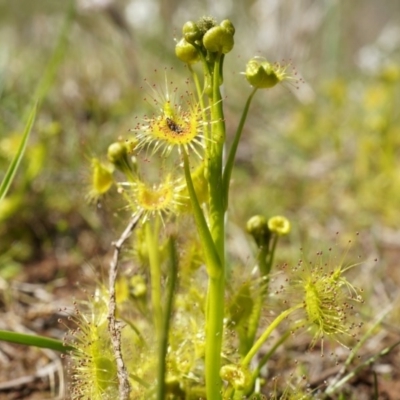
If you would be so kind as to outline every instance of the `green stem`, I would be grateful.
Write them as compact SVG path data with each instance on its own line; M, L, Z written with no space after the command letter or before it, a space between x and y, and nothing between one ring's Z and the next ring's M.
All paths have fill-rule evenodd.
M223 192L225 208L227 211L229 202L229 188L231 176L235 159L238 146L249 109L252 100L258 88L254 88L248 98L242 113L241 119L236 131L235 135L234 140L231 146L223 174Z
M202 210L198 201L191 176L189 162L187 153L183 150L184 171L187 187L193 210L195 221L206 260L207 271L209 276L217 277L221 274L222 266L212 237Z
M254 389L256 380L258 379L262 368L268 361L276 351L291 335L291 331L286 331L273 346L261 359L258 364L254 371L252 372L251 381L248 385L247 389L243 391L236 391L232 389L229 393L230 393L230 397L226 397L228 398L241 399L246 398L252 394L254 394Z
M153 227L148 220L145 226L146 241L149 257L151 280L151 298L153 311L154 323L157 338L159 338L162 330L161 285L161 268L158 242L156 239L158 235L158 223Z
M159 349L158 377L157 394L157 400L165 400L165 385L166 363L166 357L168 345L168 340L170 324L170 320L174 295L174 292L177 275L178 265L178 261L175 244L175 240L171 237L168 243L169 256L170 264L166 297L166 304L163 317L163 324L160 336Z
M249 351L254 342L256 334L259 324L263 303L268 291L268 276L261 272L261 282L259 286L260 293L256 296L255 301L249 320L247 336L246 341L245 354ZM266 259L268 255L268 246L262 246L258 253L258 260L257 264L260 271L266 271Z
M265 271L260 271L262 272L264 276L269 276L270 272L271 272L272 266L274 259L275 252L279 238L279 235L275 234L273 238L272 246L270 251L269 252L268 256L268 260Z
M207 296L206 317L206 374L207 398L218 400L221 395L222 382L219 377L219 373L221 361L220 357L222 344L224 308L224 278L223 268L212 237L201 208L198 201L191 177L188 157L186 152L183 151L184 170L188 190L191 201L197 228L205 255L208 275L209 275L209 283Z
M220 273L217 277L209 276L206 312L206 335L205 368L206 387L207 399L217 400L221 399L222 383L220 378L221 354L223 335L225 276L225 210L223 201L222 182L222 167L223 151L225 140L225 126L219 80L222 58L220 53L216 58L213 71L213 86L212 97L210 98L212 123L211 128L211 142L207 149L207 157L208 163L207 167L209 187L209 221L211 234L220 262Z
M279 324L293 312L298 309L303 307L303 304L298 304L298 305L290 308L284 311L277 317L275 319L268 327L256 342L241 362L242 366L247 367L255 355L271 334L279 325Z
M211 144L207 149L207 158L208 162L207 169L207 176L209 184L209 216L210 230L221 262L222 268L224 268L225 248L225 210L222 195L222 168L223 152L225 140L225 126L222 101L219 86L220 55L218 55L214 65L213 82L213 95L211 99L212 136Z
M269 246L261 246L257 258L258 262L258 266L260 273L262 281L260 287L260 293L256 300L251 316L249 319L249 326L247 338L247 346L252 346L254 342L255 337L259 324L263 303L268 294L270 274L272 267L275 252L279 236L274 234L274 236L271 249L269 251ZM249 347L245 350L248 351Z
M188 67L190 72L191 72L193 80L195 84L197 95L201 109L203 125L203 130L204 136L208 141L210 137L209 127L209 124L206 123L207 119L206 106L205 108L204 100L203 96L204 90L202 90L200 84L199 79L197 74L193 69L189 63Z
M261 277L267 277L269 273L268 269L268 265L266 261L269 255L269 245L262 245L264 246L260 246L259 251L257 257L257 265L260 272Z
M258 364L256 368L253 372L252 377L253 383L259 376L262 368L269 360L275 353L278 348L291 336L291 331L286 331L273 346L261 359Z
M224 273L218 278L209 277L207 297L206 320L206 338L205 361L205 369L206 387L207 399L214 399L216 400L221 398L222 382L220 378L221 358L221 354L223 335L224 301L224 290L225 280Z

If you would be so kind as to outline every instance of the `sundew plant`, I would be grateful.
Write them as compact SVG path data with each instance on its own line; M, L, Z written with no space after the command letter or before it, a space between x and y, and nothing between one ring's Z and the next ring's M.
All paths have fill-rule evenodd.
M138 118L127 138L110 144L107 154L108 161L92 160L92 186L89 197L96 200L114 188L122 197L129 214L125 229L116 242L107 285L99 285L84 306L77 303L75 315L71 317L76 326L65 339L74 349L69 355L70 396L74 399L226 399L263 398L263 393L272 393L271 398L312 398L313 394L302 387L282 386L267 381L263 369L282 346L298 331L308 331L310 349L317 343L332 338L342 343L354 337L359 327L352 319L354 305L362 300L357 289L343 276L347 268L340 263L327 263L320 254L315 262L301 261L293 267L285 265L273 271L275 254L279 238L290 233L290 222L284 216L250 215L245 229L254 244L256 265L243 267L239 275L227 253L226 227L229 219L230 185L235 158L252 100L256 93L286 82L296 85L296 77L289 64L273 63L263 58L256 57L248 61L239 79L248 79L249 91L232 143L227 147L223 97L221 93L225 61L234 45L235 28L230 20L218 22L207 16L196 22L186 22L175 48L176 55L187 67L191 80L182 79L182 86L175 87L168 79L168 72L160 85L150 85L147 101L153 108L152 112ZM272 276L283 276L280 285L274 288Z

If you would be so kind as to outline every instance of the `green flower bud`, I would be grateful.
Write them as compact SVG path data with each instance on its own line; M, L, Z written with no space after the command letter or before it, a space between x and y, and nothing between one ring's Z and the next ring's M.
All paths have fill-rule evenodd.
M127 157L127 148L124 143L118 142L116 142L111 144L108 148L107 156L109 161L114 164L118 164L121 160Z
M178 58L182 61L188 64L192 64L197 62L200 58L198 51L195 47L183 38L176 44L175 49L175 53Z
M129 176L133 171L134 172L133 168L129 159L128 151L128 147L126 143L116 142L111 144L108 148L107 155L109 161L119 170Z
M221 27L228 32L233 36L235 33L235 29L231 21L229 20L223 20L220 24Z
M268 221L268 227L271 232L275 233L280 236L287 235L290 231L290 224L289 220L285 217L281 216L273 216L275 217L271 217Z
M203 44L206 49L210 52L219 52L225 54L231 51L234 45L234 41L233 36L234 30L233 26L229 26L227 30L221 26L217 26L212 28L206 32L203 38Z
M252 59L247 63L245 75L248 81L253 87L258 88L271 88L280 82L279 78L276 73L272 66L273 65L266 61L261 62L257 59Z
M267 221L265 217L260 215L257 215L250 218L247 222L246 227L246 231L251 234L259 247L267 247L270 239L270 232Z
M183 25L182 32L184 38L188 43L193 44L198 40L201 40L202 34L201 30L198 27L194 22L190 21L188 21Z

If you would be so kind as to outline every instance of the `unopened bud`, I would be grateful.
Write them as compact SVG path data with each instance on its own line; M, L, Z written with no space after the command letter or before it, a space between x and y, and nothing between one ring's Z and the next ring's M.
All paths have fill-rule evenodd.
M187 21L183 26L182 31L183 37L185 41L191 44L195 44L196 40L201 40L202 34L202 33L197 24L192 21Z
M235 32L233 25L229 20L224 20L221 24L210 29L206 32L203 38L203 43L205 48L210 52L219 52L224 54L229 53L232 49L234 45L234 41L233 37Z
M107 155L109 161L119 170L127 175L129 175L135 172L131 162L129 158L128 152L128 144L120 142L116 142L111 144L108 148Z
M267 221L265 217L260 215L255 215L248 220L246 226L246 231L251 234L259 247L267 247L270 239L270 232Z
M249 61L246 66L245 76L248 81L253 87L261 89L264 88L271 88L280 82L279 76L271 63L254 58Z
M188 42L183 38L176 44L175 49L175 53L178 58L182 61L188 64L192 64L197 62L200 58L198 51L192 44Z

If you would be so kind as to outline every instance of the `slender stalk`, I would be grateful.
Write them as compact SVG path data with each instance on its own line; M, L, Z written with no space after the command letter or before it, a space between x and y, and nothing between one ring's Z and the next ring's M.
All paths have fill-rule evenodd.
M243 129L247 116L250 106L252 100L258 88L254 88L247 100L238 126L235 135L234 140L231 146L223 174L223 190L225 209L226 210L228 209L229 199L229 186L232 172L237 150Z
M278 348L291 336L291 332L290 331L286 331L277 341L269 351L262 357L257 366L255 370L253 371L252 375L253 383L259 376L262 368L275 353Z
M299 304L295 306L288 309L284 311L279 315L275 319L268 327L252 347L245 357L243 358L242 363L241 361L242 366L248 366L252 359L259 350L264 343L269 337L274 330L279 326L279 324L293 312L298 309L303 307L303 304Z
M255 336L259 325L259 321L261 316L262 307L264 300L268 294L270 275L273 263L275 251L278 243L279 235L274 235L271 250L269 247L262 246L258 254L258 267L261 275L262 281L260 287L260 293L256 300L249 323L248 336L247 341L248 347L253 345Z
M259 324L263 304L266 296L268 292L268 288L269 278L267 274L261 273L261 282L259 286L259 293L256 298L249 320L248 332L247 334L246 347L245 351L248 352L254 343L255 338ZM257 259L258 259L257 265L260 271L266 271L266 259L268 255L268 248L264 246L260 248Z
M267 257L268 261L266 264L266 266L265 270L261 271L264 276L269 276L270 273L272 268L275 252L277 245L279 237L279 235L275 234L273 236L273 240L271 250L269 251L268 258Z
M192 206L197 229L205 256L206 260L207 271L209 276L218 277L221 273L221 262L217 253L215 245L202 210L198 201L196 193L193 184L190 171L190 167L187 153L183 150L184 171L188 190Z
M170 325L170 320L172 309L178 266L178 258L176 253L175 240L171 236L168 245L170 265L169 269L168 284L166 296L166 304L163 316L162 330L160 335L159 350L158 376L157 395L157 400L165 400L165 383L166 363L166 359L168 344L169 329Z
M192 75L193 80L195 84L198 99L201 110L202 115L203 127L203 133L206 140L207 141L211 140L210 139L210 127L208 123L207 122L207 115L206 108L204 102L204 90L201 89L200 82L197 73L193 69L189 63L188 68Z
M262 368L275 353L278 348L291 336L291 331L286 331L277 341L269 351L262 357L257 366L252 373L251 378L251 382L246 390L242 391L235 391L232 387L229 392L229 396L226 398L241 399L245 398L253 393L254 393L254 389L256 381L259 377Z
M162 310L161 306L162 302L161 295L161 271L159 249L157 237L158 237L158 226L153 227L148 220L145 226L146 241L148 250L151 279L151 298L156 335L159 340L162 329Z

